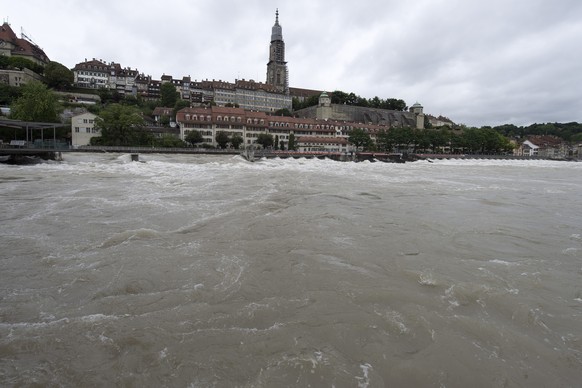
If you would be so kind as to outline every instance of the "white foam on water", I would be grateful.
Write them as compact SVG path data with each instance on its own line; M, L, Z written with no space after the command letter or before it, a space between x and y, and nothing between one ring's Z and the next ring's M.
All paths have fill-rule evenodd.
M368 363L364 363L360 365L360 370L361 368L363 376L356 376L356 379L358 383L358 388L365 388L369 387L370 382L369 373L372 368L372 366Z
M506 260L494 259L493 260L489 260L489 263L496 264L498 264L508 266L518 266L519 264L520 263L505 261Z

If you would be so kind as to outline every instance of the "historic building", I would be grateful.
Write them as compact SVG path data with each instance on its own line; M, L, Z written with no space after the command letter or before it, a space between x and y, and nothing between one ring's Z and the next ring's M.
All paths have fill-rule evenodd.
M21 38L18 38L9 24L5 22L0 28L0 55L26 58L31 61L42 66L44 66L49 63L49 59L42 49L23 34Z
M289 93L289 78L287 64L285 61L285 44L283 38L281 25L279 23L279 14L277 8L275 23L272 29L269 56L269 61L267 65L267 72L266 83L273 86L278 89L278 90L287 94Z
M212 106L210 107L195 107L185 108L177 112L176 121L180 131L180 138L184 141L190 131L198 131L202 134L205 143L216 146L216 136L219 131L225 132L230 136L237 134L243 138L245 146L250 146L256 143L257 136L262 133L270 134L281 142L287 147L290 135L293 134L300 150L339 151L348 151L347 139L351 130L361 127L374 141L379 130L387 130L389 127L373 124L366 124L333 120L320 120L312 118L305 118L269 115L265 112L235 108Z
M571 150L568 144L562 139L556 136L548 135L530 135L523 141L516 146L513 151L514 155L521 156L551 158L559 159L571 156Z
M19 39L9 24L5 22L0 28L0 56L11 57L19 57L27 59L39 65L44 66L49 63L49 59L42 49L31 41L23 34ZM42 76L28 69L12 68L14 69L0 69L0 83L6 84L12 86L18 87L33 80L42 81Z
M77 64L73 69L74 81L75 86L82 88L94 89L105 88L119 93L123 95L136 95L138 91L138 78L140 75L137 69L133 70L129 68L124 68L119 64L114 62L106 63L104 61L93 58L92 60L85 59L85 61Z

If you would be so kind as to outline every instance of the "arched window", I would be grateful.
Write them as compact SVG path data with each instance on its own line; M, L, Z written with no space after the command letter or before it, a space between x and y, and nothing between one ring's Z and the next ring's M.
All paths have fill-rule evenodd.
M209 115L207 115L206 118L207 121L211 121L211 116Z
M221 121L222 120L222 116L217 116L217 121Z

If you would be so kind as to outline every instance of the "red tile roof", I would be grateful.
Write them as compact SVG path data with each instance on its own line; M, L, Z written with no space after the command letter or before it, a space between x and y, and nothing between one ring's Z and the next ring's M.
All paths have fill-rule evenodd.
M18 38L8 23L5 22L0 28L0 41L5 41L11 43L13 47L12 51L12 55L21 56L27 56L32 57L38 61L44 63L48 63L49 59L48 57L41 48L29 41L25 39Z

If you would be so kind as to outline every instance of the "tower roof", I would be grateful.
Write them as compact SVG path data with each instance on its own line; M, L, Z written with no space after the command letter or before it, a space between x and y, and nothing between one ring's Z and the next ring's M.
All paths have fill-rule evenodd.
M276 11L276 18L275 23L272 29L271 41L282 41L283 39L282 32L282 28L280 24L279 25L279 21L278 16L279 18L278 8Z

